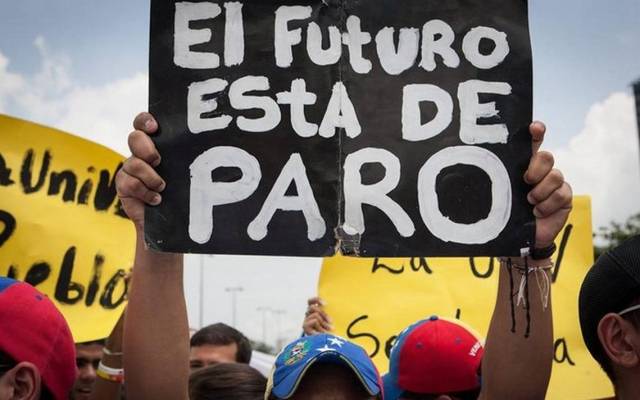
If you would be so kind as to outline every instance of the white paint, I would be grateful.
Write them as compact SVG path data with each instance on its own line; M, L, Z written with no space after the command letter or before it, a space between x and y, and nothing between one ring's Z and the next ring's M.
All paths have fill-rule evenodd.
M394 37L395 29L391 27L385 27L379 31L375 38L378 56L382 67L388 74L394 75L398 75L412 67L415 63L417 58L419 49L420 33L418 29L412 28L400 28L398 49L394 44Z
M512 195L509 175L501 160L493 153L480 147L470 146L457 146L446 148L431 156L419 171L418 178L418 197L420 213L427 228L432 234L443 241L465 244L484 244L496 238L505 228L511 215ZM491 183L492 202L490 212L486 219L482 219L472 224L455 223L440 213L438 198L436 191L436 178L442 169L458 164L470 165L480 168L489 176Z
M371 61L364 58L362 54L362 47L371 42L371 35L367 32L363 32L361 29L361 22L359 17L352 15L348 17L346 22L347 32L343 33L343 43L348 46L350 63L352 68L356 73L363 74L369 73L372 69L372 65Z
M290 105L290 110L291 124L296 134L302 137L310 137L315 135L318 131L318 125L307 121L305 114L305 106L316 104L317 96L313 93L306 91L306 83L304 79L296 79L292 81L290 91L281 92L276 95L278 104L286 104Z
M336 128L344 128L348 137L353 138L357 137L361 132L361 126L358 119L353 105L350 99L345 86L342 82L336 82L332 90L332 95L330 99L324 116L319 129L320 136L327 138L334 136Z
M465 36L463 40L462 50L467 60L475 67L481 69L491 69L503 62L510 51L506 33L497 30L489 27L474 27ZM491 54L483 55L480 51L479 46L481 39L488 39L494 42L495 46Z
M281 122L281 112L279 107L275 100L268 96L258 96L245 94L246 92L255 91L265 91L270 89L269 81L267 77L261 76L245 76L233 82L230 88L229 93L230 104L234 109L239 110L261 109L265 112L262 117L251 119L241 116L238 117L236 121L238 128L246 132L266 132L275 128Z
M455 34L452 28L445 22L441 20L431 20L424 24L422 31L422 50L420 66L428 71L434 71L437 66L435 56L437 54L443 58L443 62L447 67L456 68L460 65L460 59L456 52L453 50L452 45L455 39Z
M258 215L248 226L247 233L254 241L260 241L268 235L268 226L276 211L302 211L307 224L307 236L310 241L315 241L323 237L326 232L326 223L322 217L307 176L305 166L299 153L294 153L286 163L264 203ZM298 195L288 197L285 193L292 183L296 186Z
M398 186L400 178L400 159L387 150L376 148L364 148L346 156L344 164L344 179L343 183L345 207L345 220L343 228L346 233L351 235L365 233L365 227L362 206L366 204L376 207L386 214L399 232L402 237L411 237L415 231L415 226L405 211L387 195ZM385 169L385 174L382 180L373 184L363 185L360 171L362 166L368 163L380 163Z
M293 61L293 54L292 47L302 42L302 31L300 27L290 31L287 24L291 21L308 19L311 15L313 9L309 6L279 6L275 13L275 25L274 44L276 63L277 67L287 68L291 66Z
M246 199L254 193L261 179L261 170L257 159L246 151L235 147L225 146L218 146L210 149L199 155L190 166L190 173L189 226L189 236L194 242L203 244L209 241L213 232L214 207L221 205L236 203ZM237 182L212 182L212 171L221 167L235 167L241 170L242 176Z
M227 2L224 4L225 12L225 27L224 50L224 61L226 66L236 66L242 64L244 57L245 46L244 37L244 27L242 10L243 4L239 2Z
M205 81L192 83L188 88L187 103L187 122L190 133L196 134L207 131L213 131L227 128L232 120L231 116L223 114L219 116L211 118L202 118L202 114L211 112L217 109L218 104L215 98L203 100L203 96L220 92L224 90L228 85L227 81L217 78L213 78Z
M307 50L309 57L314 64L321 66L332 65L338 62L342 53L342 44L340 31L336 26L328 26L329 38L329 46L326 50L322 48L322 33L319 25L313 21L308 25L307 32Z
M479 103L479 93L484 93L502 95L510 95L512 92L512 87L508 83L500 82L489 82L477 80L469 80L460 84L458 90L458 96L460 107L460 138L466 144L499 143L507 143L509 134L506 124L494 124L480 125L477 123L478 119L495 117L499 115L495 102L483 103Z
M191 2L177 2L175 6L174 37L174 64L180 67L194 69L211 69L219 67L220 63L220 58L217 54L210 52L195 52L190 50L190 46L210 42L212 35L211 29L199 29L195 30L188 27L191 21L210 19L216 18L221 12L221 8L216 4L208 2L193 3Z
M404 86L403 91L402 120L402 139L410 141L419 141L428 139L437 136L450 125L453 119L453 101L449 93L435 85L427 84L412 84ZM420 103L426 101L433 102L437 108L437 112L434 118L428 122L422 125L421 116Z

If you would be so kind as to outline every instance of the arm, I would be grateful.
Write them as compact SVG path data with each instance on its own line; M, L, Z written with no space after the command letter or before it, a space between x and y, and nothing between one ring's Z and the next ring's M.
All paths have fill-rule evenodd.
M183 293L183 255L156 252L147 248L144 242L144 204L157 205L161 200L160 192L164 189L165 183L150 166L159 164L160 156L148 135L157 131L157 124L150 114L144 113L137 116L134 122L135 131L129 136L129 143L133 156L126 161L116 180L116 187L124 208L136 227L136 251L132 284L125 321L124 345L127 399L188 399L189 351L189 336L185 301Z
M521 274L516 269L512 269L513 279L513 295L511 291L510 277L506 264L501 261L497 299L488 334L482 366L482 391L479 399L544 399L551 374L553 351L553 335L551 301L550 295L547 308L543 307L543 299L536 280L536 274L538 279L550 278L550 270L539 270L529 275L530 335L525 338L525 331L527 324L527 313L524 307L514 305L516 332L512 333L511 299L517 292ZM550 245L563 227L571 210L572 192L561 173L553 168L553 156L549 153L538 151L546 131L542 123L533 123L530 128L533 142L533 154L524 181L534 186L528 197L529 201L534 207L534 214L536 218L536 248L544 248ZM535 261L528 257L527 264L531 268L551 265L550 259ZM524 265L526 260L520 258L511 259L513 264Z
M122 347L124 319L124 312L118 320L115 326L106 341L105 346L106 351L104 351L101 361L102 364L110 368L119 369L123 368L122 351ZM122 387L121 383L104 379L98 376L95 382L90 396L90 400L120 400Z

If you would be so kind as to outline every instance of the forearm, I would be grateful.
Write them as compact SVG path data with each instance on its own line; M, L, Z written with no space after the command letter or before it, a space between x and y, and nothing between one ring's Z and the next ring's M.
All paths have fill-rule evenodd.
M126 374L126 383L127 397L133 399L165 399L176 400L188 398L189 350L189 336L185 301L183 291L183 259L182 255L155 252L146 248L143 239L143 232L138 232L137 239L134 271L125 322L124 347L124 363Z
M546 307L543 303L546 290L541 290L539 284L544 288L543 279L549 278L550 271L541 269L529 274L528 290L529 318L527 318L527 311L523 304L516 306L518 289L522 274L514 267L512 271L512 286L508 269L505 263L501 263L497 299L488 334L482 366L482 390L481 399L544 399L550 378L553 353L553 333L550 289ZM549 260L537 261L527 260L530 268L551 265ZM520 265L524 264L524 260L515 258L514 262ZM528 324L530 328L529 337L524 336ZM515 319L516 332L512 332L512 324ZM514 316L512 320L512 300ZM513 299L511 291L513 285Z
M121 400L122 383L111 381L98 376L95 382L91 393L90 400ZM104 365L114 369L118 369L123 368L122 362L122 356L104 354L101 361ZM107 343L107 347L114 352L121 352L121 345L116 348L111 348Z

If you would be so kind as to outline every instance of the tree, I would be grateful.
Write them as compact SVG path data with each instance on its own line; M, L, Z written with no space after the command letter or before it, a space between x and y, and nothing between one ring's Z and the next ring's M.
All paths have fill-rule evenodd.
M593 235L602 240L602 246L594 245L594 251L596 259L602 254L618 245L630 237L640 234L640 212L628 218L625 223L612 222L606 227L600 227L598 232Z

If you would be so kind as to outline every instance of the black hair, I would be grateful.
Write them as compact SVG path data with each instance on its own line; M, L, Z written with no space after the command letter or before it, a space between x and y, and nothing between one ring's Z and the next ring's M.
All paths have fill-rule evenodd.
M459 392L446 393L446 395L463 400L475 400L479 398L480 392L480 388ZM405 391L400 397L401 399L412 400L433 400L437 398L443 394L431 394L417 393Z
M250 362L252 350L250 342L246 336L234 328L223 323L217 323L205 327L197 331L191 338L190 343L190 347L196 347L206 345L227 345L235 343L237 347L236 358L236 362L247 364Z
M196 371L190 375L189 382L189 398L192 400L262 400L266 389L267 379L258 371L246 364L232 363L220 363Z
M75 343L77 345L93 345L95 344L105 346L106 344L106 339L99 339L95 340Z

